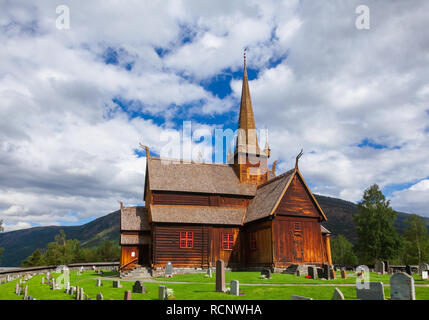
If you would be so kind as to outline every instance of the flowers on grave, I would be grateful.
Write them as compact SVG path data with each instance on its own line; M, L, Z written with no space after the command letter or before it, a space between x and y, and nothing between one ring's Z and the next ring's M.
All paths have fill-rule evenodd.
M306 279L311 279L313 278L309 275L305 276Z
M168 288L166 289L167 299L170 300L175 300L176 298L174 297L174 293L173 289Z
M260 279L266 279L266 276L264 275L260 275Z

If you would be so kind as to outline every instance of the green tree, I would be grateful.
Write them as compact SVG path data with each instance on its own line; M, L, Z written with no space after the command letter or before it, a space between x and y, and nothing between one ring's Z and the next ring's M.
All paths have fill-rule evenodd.
M402 257L405 264L419 264L429 259L429 237L425 221L419 216L415 214L412 214L404 221L407 227L404 231L403 237L404 239L404 248Z
M22 262L22 266L25 267L40 266L44 265L43 256L42 252L38 249L36 249L32 254L31 256L30 256Z
M354 252L352 243L347 240L344 236L340 234L339 236L332 239L331 244L332 256L333 262L334 264L353 265L357 265L358 261L357 257Z
M96 253L97 261L101 261L106 262L115 261L119 260L120 256L120 248L119 246L115 246L111 241L107 240L102 243L102 245L97 248L96 249Z
M363 198L358 204L358 213L353 215L354 222L356 226L358 237L355 248L357 254L361 263L372 264L378 259L385 260L391 259L399 255L402 242L394 226L394 222L396 218L396 212L390 206L390 201L386 199L376 183L365 190Z

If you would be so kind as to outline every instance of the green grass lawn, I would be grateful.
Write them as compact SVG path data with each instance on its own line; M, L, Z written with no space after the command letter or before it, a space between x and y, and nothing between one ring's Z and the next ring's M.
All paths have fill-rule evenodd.
M292 294L310 297L316 300L330 300L334 291L334 287L328 287L316 286L320 283L354 283L356 278L340 279L326 281L309 279L292 275L280 274L273 274L273 279L259 279L259 272L227 272L225 278L228 287L231 279L239 280L241 284L247 283L280 284L315 284L315 286L251 286L241 285L240 290L245 295L237 296L215 292L214 278L204 278L204 274L194 274L178 275L171 278L157 278L164 283L153 283L145 282L147 294L132 294L133 300L147 300L158 299L158 286L164 284L174 290L174 297L178 300L290 300ZM70 271L70 282L72 286L78 286L84 288L84 293L94 300L100 291L106 299L123 300L125 290L132 290L133 281L121 281L123 288L114 288L111 280L102 280L102 287L96 287L96 278L101 276L92 271L85 271L82 275L78 275L76 271ZM42 275L38 275L28 281L28 294L39 300L74 300L76 297L66 294L63 289L51 290L49 285L41 284ZM0 285L0 300L22 300L23 296L16 296L15 291L15 286L17 279L8 283ZM347 300L356 300L356 290L354 286L339 287ZM421 300L429 300L429 287L416 287L416 299ZM371 273L370 281L381 281L388 283L389 275L379 275ZM181 282L202 282L199 284L175 284L170 281ZM102 277L115 277L116 273L104 272ZM385 287L386 298L390 297L390 287ZM429 283L429 281L416 280L416 283ZM52 274L56 277L60 274Z

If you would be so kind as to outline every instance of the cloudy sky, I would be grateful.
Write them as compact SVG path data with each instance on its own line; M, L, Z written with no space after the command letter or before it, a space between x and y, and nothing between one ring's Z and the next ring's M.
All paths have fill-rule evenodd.
M257 128L268 128L273 160L280 159L278 172L288 170L294 165L294 158L302 147L305 153L300 162L301 171L315 193L358 201L369 184L378 183L396 210L429 215L429 36L427 32L429 1L332 1L139 1L1 1L0 20L0 216L7 231L41 225L74 225L83 223L118 209L117 199L128 205L142 204L146 157L138 146L139 142L149 146L152 154L159 155L165 143L162 139L163 133L180 133L184 121L192 121L192 129L237 128L243 59L243 48L247 48L247 63ZM370 30L356 29L356 8L363 4L370 8ZM70 29L57 29L58 5L67 5L70 10Z

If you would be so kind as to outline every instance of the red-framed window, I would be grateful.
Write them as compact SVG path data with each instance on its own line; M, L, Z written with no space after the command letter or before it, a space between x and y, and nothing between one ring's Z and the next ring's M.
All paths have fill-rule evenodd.
M233 234L225 233L222 236L222 246L223 250L232 250L233 248L234 243Z
M250 235L250 249L253 250L257 250L257 249L256 232L251 232Z
M193 248L193 232L187 231L184 231L180 232L180 248Z

